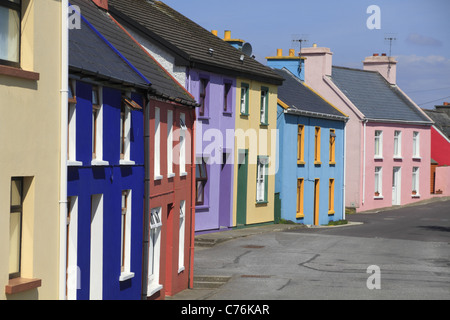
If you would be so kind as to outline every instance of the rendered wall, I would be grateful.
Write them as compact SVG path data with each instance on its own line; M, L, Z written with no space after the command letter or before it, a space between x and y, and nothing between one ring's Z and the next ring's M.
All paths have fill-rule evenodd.
M446 138L439 132L433 126L431 130L431 158L436 161L440 165L450 165L450 141Z
M58 299L59 249L59 224L60 138L60 92L61 88L60 63L61 39L60 31L61 1L25 0L23 4L23 14L21 50L21 69L39 73L39 80L30 80L0 74L0 105L3 115L0 119L0 133L2 149L0 156L0 258L0 300L9 299ZM30 205L28 209L24 209L24 227L22 235L22 278L38 278L42 280L42 287L21 293L5 296L5 288L9 280L9 241L11 177L28 177L33 181L26 200Z

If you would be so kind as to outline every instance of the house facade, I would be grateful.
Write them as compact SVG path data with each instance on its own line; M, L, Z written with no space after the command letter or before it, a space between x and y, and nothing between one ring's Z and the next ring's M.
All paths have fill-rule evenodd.
M283 56L280 48L276 57L267 57L269 67L270 65L286 80L278 90L277 126L279 134L279 141L277 149L279 166L276 176L275 191L280 202L280 218L286 220L309 225L325 225L332 221L338 221L344 219L344 211L345 125L347 117L304 84L302 77L304 73L304 59L295 55L294 50L290 50L289 56Z
M60 92L64 86L61 79L62 59L62 30L60 21L64 14L61 1L41 1L19 0L17 1L0 1L0 83L0 108L4 115L0 120L0 128L2 151L0 155L1 168L0 173L0 300L16 300L58 299L60 188L60 156L61 150L60 133L61 102L63 94ZM51 19L42 19L43 15Z
M241 82L252 86L252 92L261 92L261 86L270 87L275 83L281 84L282 80L269 69L217 36L217 32L209 32L161 2L136 1L135 5L142 14L137 16L125 0L109 0L109 11L170 74L192 94L200 105L197 112L195 147L196 177L196 185L195 229L197 233L218 231L236 226L236 201L236 167L234 162L236 158L236 142L234 134L237 124L240 120L240 113L237 106L240 99ZM258 111L260 97L251 98ZM253 177L250 178L248 186L254 192ZM254 126L244 121L242 128ZM266 214L263 214L263 221L267 221ZM256 175L256 168L253 169L251 173ZM270 208L266 211L269 215Z
M332 52L327 48L314 47L302 49L302 54L305 58L305 82L327 100L349 116L346 137L346 206L362 211L414 202L429 198L430 162L430 129L432 122L410 98L406 96L396 84L396 61L391 57L375 55L364 60L364 70L338 67L332 66Z

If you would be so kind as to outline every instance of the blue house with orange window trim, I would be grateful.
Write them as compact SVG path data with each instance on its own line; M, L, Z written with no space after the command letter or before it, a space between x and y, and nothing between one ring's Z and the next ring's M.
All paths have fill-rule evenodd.
M277 128L279 132L278 157L279 169L276 175L275 192L279 202L278 218L308 225L325 225L332 221L342 220L344 216L344 171L345 127L348 117L323 99L310 88L304 84L304 59L295 55L291 48L289 56L283 56L280 49L276 57L267 57L268 65L286 80L278 89Z

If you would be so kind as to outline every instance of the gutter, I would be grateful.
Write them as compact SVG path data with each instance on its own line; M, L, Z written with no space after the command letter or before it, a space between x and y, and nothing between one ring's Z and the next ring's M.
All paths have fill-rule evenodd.
M377 122L394 123L398 123L416 125L420 125L429 126L433 125L434 122L430 121L413 121L403 120L387 119L383 119L369 118L365 117L363 121L370 122Z
M343 121L347 122L349 119L348 117L342 116L333 115L308 111L301 110L290 108L286 110L284 110L284 113L290 114L307 116L311 117L327 119L334 120Z
M66 300L66 277L67 271L66 258L67 252L66 248L67 244L67 178L67 151L68 147L67 142L68 130L68 79L69 73L68 69L69 61L69 47L68 8L68 0L62 0L61 3L61 85L60 96L61 100L60 105L61 108L60 113L61 118L60 123L60 171L60 189L59 212L59 232L60 236L59 261L59 300Z

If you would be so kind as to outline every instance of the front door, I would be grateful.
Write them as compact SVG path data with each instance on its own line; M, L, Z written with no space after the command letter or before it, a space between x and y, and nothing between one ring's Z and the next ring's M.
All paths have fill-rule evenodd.
M237 199L236 216L236 220L237 226L241 226L245 225L246 221L247 196L247 187L248 165L248 149L243 150L238 150L238 175L237 184L238 182L237 191Z
M392 192L392 205L400 205L400 201L401 189L400 185L401 177L401 168L399 167L394 167L393 169L393 173Z

